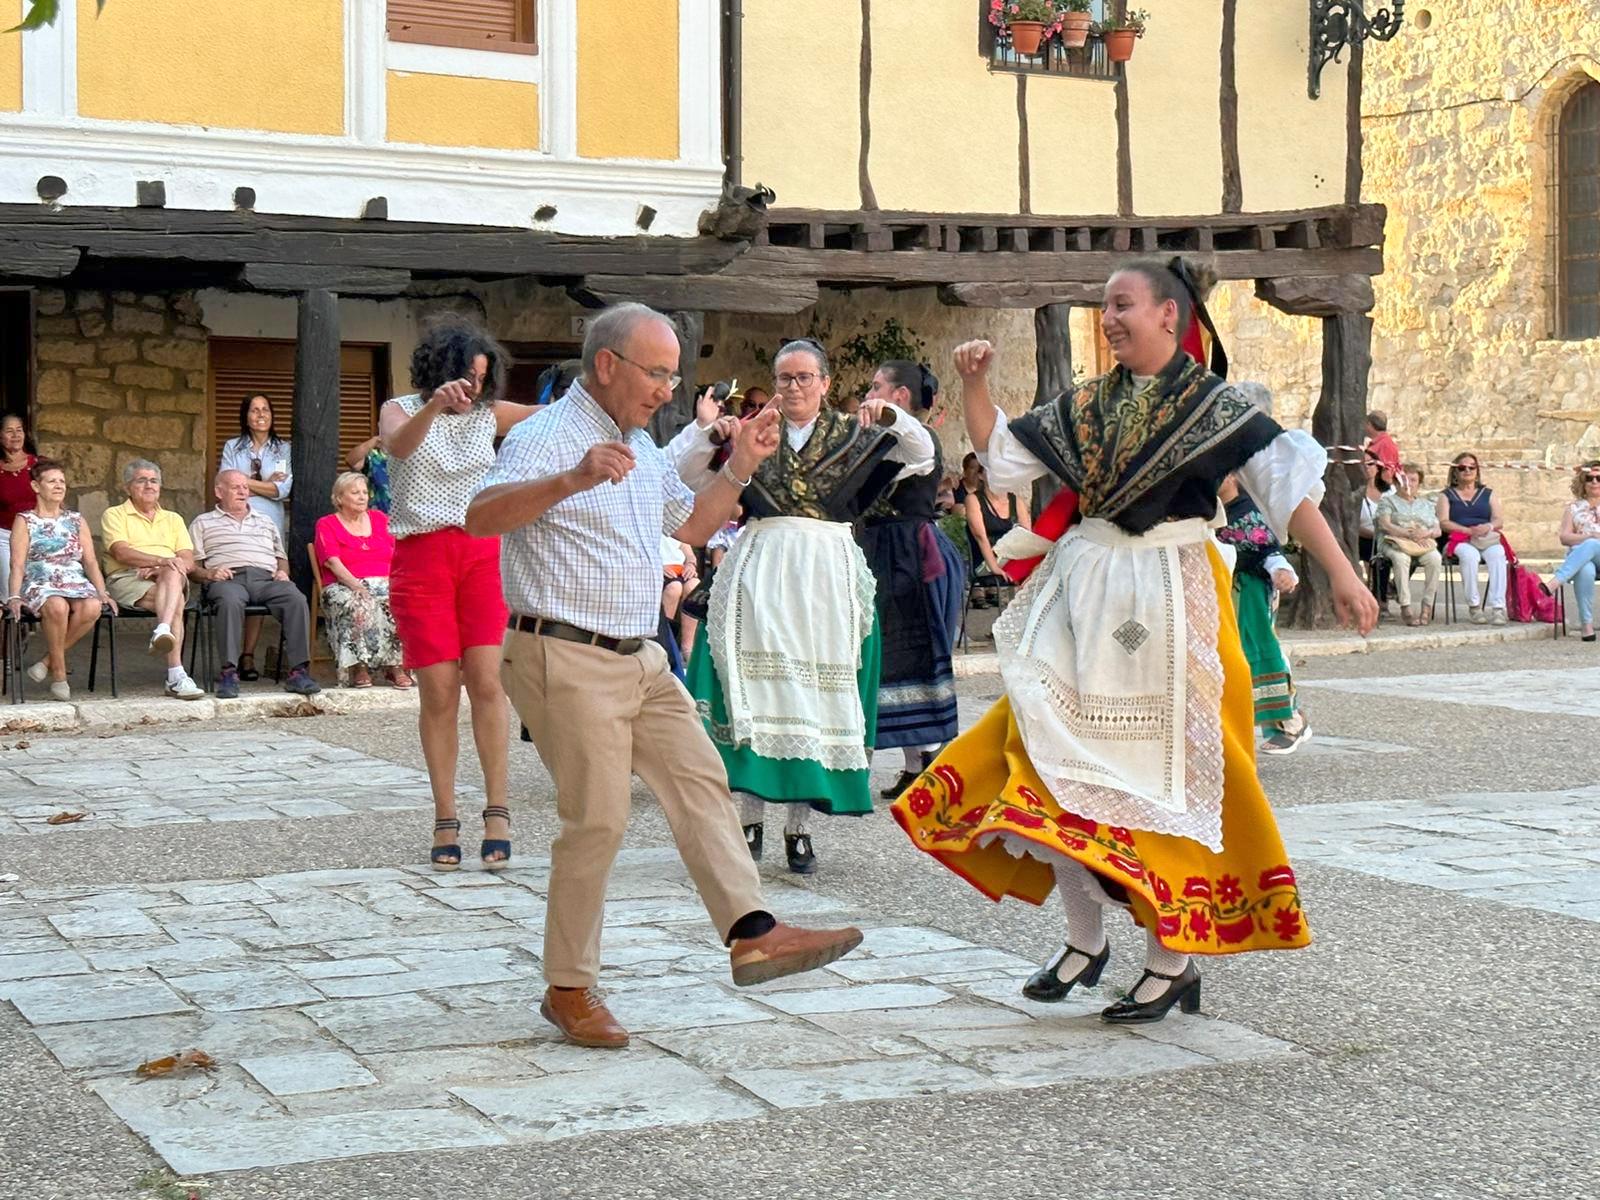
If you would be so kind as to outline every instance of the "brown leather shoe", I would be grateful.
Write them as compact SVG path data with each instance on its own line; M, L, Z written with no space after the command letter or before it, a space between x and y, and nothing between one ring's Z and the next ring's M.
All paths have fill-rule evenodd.
M860 944L864 935L854 927L826 930L810 930L779 923L765 934L754 938L735 939L730 948L732 975L735 986L748 986L819 968L844 956Z
M540 1007L541 1015L560 1030L567 1040L579 1046L598 1048L622 1048L629 1044L629 1035L605 1006L597 989L560 989L548 986Z

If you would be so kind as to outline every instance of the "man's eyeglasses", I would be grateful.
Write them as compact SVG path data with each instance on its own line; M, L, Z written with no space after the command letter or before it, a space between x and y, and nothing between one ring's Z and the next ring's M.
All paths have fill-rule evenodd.
M820 376L812 372L803 372L795 374L781 374L776 377L776 383L779 388L786 389L793 387L807 388L819 380Z
M156 477L136 477L130 481L132 486L139 487L150 487L159 486L161 480Z
M619 360L633 366L639 370L657 386L664 386L670 389L676 389L681 381L681 376L662 368L647 368L612 349L610 353Z

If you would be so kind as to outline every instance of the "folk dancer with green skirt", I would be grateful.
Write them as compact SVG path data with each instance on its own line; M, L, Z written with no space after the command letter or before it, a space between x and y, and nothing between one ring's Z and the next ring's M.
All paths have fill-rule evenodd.
M928 470L934 459L932 436L913 416L882 399L865 400L853 416L824 405L831 381L827 354L819 344L808 339L785 344L773 362L778 404L784 419L784 444L745 484L741 502L749 520L713 579L704 635L695 646L685 680L727 769L731 791L742 793L742 825L753 858L762 858L765 803L788 805L784 844L790 871L810 875L817 863L806 822L810 809L829 815L859 815L871 811L870 754L875 740L880 661L874 578L852 535L851 524L907 474ZM685 429L667 450L690 487L710 470L715 456L713 434L722 420Z
M1298 578L1254 500L1241 488L1235 475L1229 475L1218 490L1228 523L1216 533L1218 541L1234 550L1233 597L1242 647L1251 672L1255 722L1266 739L1260 750L1265 753L1287 755L1311 739L1312 731L1299 706L1289 667L1274 627L1278 594L1289 594L1298 584Z

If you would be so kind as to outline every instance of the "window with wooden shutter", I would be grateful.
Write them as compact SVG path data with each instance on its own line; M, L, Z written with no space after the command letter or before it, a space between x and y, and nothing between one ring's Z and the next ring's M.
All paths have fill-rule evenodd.
M536 53L535 30L535 0L387 0L387 34L390 40L523 53Z
M294 342L276 340L215 338L210 341L209 384L210 425L208 477L215 472L223 444L239 435L239 407L244 398L261 392L272 401L275 430L285 440L293 437ZM376 434L377 407L387 398L387 350L385 346L346 344L341 349L339 453L341 464L351 448Z
M1573 340L1600 337L1600 83L1588 82L1574 92L1563 107L1554 134L1556 199L1555 246L1556 333L1559 338Z

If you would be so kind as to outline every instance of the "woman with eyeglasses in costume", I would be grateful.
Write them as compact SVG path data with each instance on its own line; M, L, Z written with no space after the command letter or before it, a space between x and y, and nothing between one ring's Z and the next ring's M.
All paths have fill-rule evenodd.
M250 491L249 506L273 522L282 537L286 532L286 504L293 485L290 442L276 434L273 405L264 393L251 393L241 400L239 411L239 435L223 445L218 470L237 470L245 477ZM265 618L251 615L245 619L239 669L240 680L253 681L260 677L253 658Z
M429 322L411 358L411 381L419 392L389 400L379 412L379 430L389 459L390 491L389 529L396 540L390 569L389 605L404 652L404 665L413 675L420 695L419 730L436 810L430 861L436 871L454 871L461 863L455 784L459 753L458 710L463 688L469 698L473 734L487 796L480 859L484 870L502 870L512 862L507 787L508 704L499 671L508 614L501 588L499 538L471 536L465 529L466 511L495 462L494 440L540 409L500 399L511 359L487 332L462 317L444 316Z
M805 820L810 809L831 815L858 815L872 810L869 766L877 715L879 656L874 577L852 535L851 524L887 493L899 478L932 470L935 454L932 435L909 413L883 398L865 400L856 415L845 414L825 404L831 381L827 354L810 339L786 343L773 362L777 402L784 419L784 442L745 485L741 500L748 522L717 571L702 635L694 648L686 680L726 765L731 790L744 793L742 822L753 857L763 855L765 801L788 806L784 843L790 871L809 875L817 863ZM669 450L686 482L698 488L712 468L714 429L733 422L732 417L688 427Z
M1310 941L1295 880L1255 770L1252 689L1231 602L1231 577L1213 537L1221 480L1236 470L1277 537L1293 536L1328 572L1338 615L1366 632L1376 622L1376 605L1318 510L1327 455L1305 433L1284 430L1223 378L1227 363L1214 342L1215 374L1179 348L1192 319L1211 326L1201 299L1208 281L1182 260L1139 259L1122 266L1106 284L1102 326L1118 365L1110 372L1009 422L989 398L990 343L971 342L956 350L969 435L997 488L1025 494L1035 479L1055 473L1070 491L1083 518L1055 543L994 627L1006 696L944 751L892 809L914 843L995 900L1009 895L1040 904L1056 888L1066 909L1067 943L1023 987L1028 997L1051 1002L1098 981L1111 953L1102 920L1105 906L1124 907L1145 932L1142 976L1101 1017L1114 1024L1159 1021L1174 1004L1198 1011L1201 978L1190 956L1297 947Z
M928 468L912 474L907 467L892 490L871 506L858 526L857 539L877 583L876 605L882 645L875 747L900 749L905 757L902 773L880 796L893 800L931 761L935 752L959 733L955 684L951 657L965 594L966 563L937 524L936 502L943 474L943 456L935 438ZM931 413L938 394L938 380L925 366L906 360L889 360L876 369L866 399L883 399L909 414Z
M1590 460L1577 469L1572 480L1573 500L1563 511L1559 534L1561 544L1568 548L1564 560L1552 577L1551 590L1556 591L1565 584L1572 583L1584 641L1595 641L1593 614L1597 567L1600 562L1600 460Z
M1463 587L1468 603L1468 619L1474 624L1507 625L1506 601L1508 578L1508 559L1501 535L1503 516L1500 501L1489 487L1483 486L1478 457L1468 451L1457 455L1449 470L1446 489L1436 499L1436 514L1447 539L1445 555L1454 554L1460 564ZM1487 598L1481 592L1478 570L1480 562L1486 567L1488 579Z

